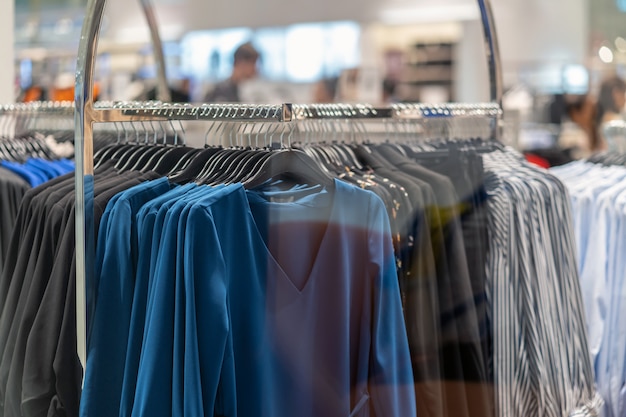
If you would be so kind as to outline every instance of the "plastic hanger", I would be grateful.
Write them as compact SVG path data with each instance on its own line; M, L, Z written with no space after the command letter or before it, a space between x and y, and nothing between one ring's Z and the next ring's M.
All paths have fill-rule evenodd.
M216 160L220 159L226 150L221 146L208 146L209 138L214 131L217 138L218 133L224 124L222 121L212 123L207 130L205 136L205 149L199 152L185 158L185 161L180 161L176 166L172 168L169 174L170 181L176 183L181 184L197 180L204 173L214 164Z
M241 150L229 148L224 148L219 151L215 153L213 157L212 157L198 174L195 180L201 183L209 183L211 179L216 177L222 172L221 170L230 157L231 157Z
M219 175L227 159L232 157L234 153L238 152L238 149L233 148L233 143L231 138L231 147L222 149L218 152L208 161L206 166L199 172L195 180L200 183L210 183L211 179ZM227 124L223 122L219 122L218 126L215 132L215 137L220 137L218 134L221 128L223 133ZM210 128L205 137L205 144L210 133L211 129Z
M243 167L250 160L258 156L258 152L250 147L243 147L247 126L243 124L243 130L240 136L238 131L236 136L239 147L219 161L219 163L213 166L213 170L206 173L206 177L202 177L202 183L214 185L225 183L230 183L237 182L237 179L247 174L247 172L242 172ZM249 135L248 140L248 145L250 145L251 139ZM231 143L232 146L232 138Z
M13 161L20 162L24 162L26 159L26 155L22 152L19 151L15 146L15 141L14 139L11 139L4 141L5 149L12 159Z
M114 156L118 153L132 145L128 144L128 133L122 125L122 129L124 132L124 142L122 142L122 132L119 127L117 122L114 122L113 125L116 131L117 138L115 143L108 145L104 147L99 151L94 154L94 158L97 162L95 166L96 168L100 166L104 162L116 159Z
M129 171L136 163L141 157L145 153L151 153L160 150L156 147L137 144L130 148L121 154L115 165L116 169L123 171Z
M0 140L0 159L8 161L13 161L13 158L4 147L4 140Z
M135 159L133 162L129 162L130 168L127 170L134 171L147 171L147 167L150 162L151 161L156 158L157 160L165 153L172 148L160 145L143 145L146 149L142 152L135 154Z
M271 180L283 179L294 180L299 183L310 184L319 184L334 189L334 177L329 174L323 169L321 165L304 152L300 150L291 148L291 140L293 131L289 132L287 149L284 149L270 152L268 157L261 162L244 182L244 186L249 189L257 187ZM280 138L280 143L281 147L284 145L283 136L287 132L283 131Z
M174 165L170 167L168 172L164 175L170 176L182 172L200 153L204 151L203 149L199 148L194 148L182 156ZM154 167L150 169L152 170L156 169L158 167Z
M195 155L185 168L178 172L173 170L173 172L170 176L170 181L174 183L181 184L194 181L216 154L223 151L223 148L219 147L208 147Z
M299 150L292 149L288 150L272 151L269 156L255 173L244 182L244 186L249 189L260 186L273 179L286 178L307 184L319 184L334 189L334 178L324 172L316 162L305 153Z
M242 165L239 170L239 175L233 178L231 182L236 183L242 183L248 180L260 167L265 160L270 157L271 151L267 149L256 149L253 155L246 159Z
M238 149L234 152L230 153L227 158L223 159L219 165L215 167L213 173L208 173L206 178L203 178L202 183L215 186L215 185L233 182L232 178L239 174L238 168L241 162L251 158L255 152L249 148L244 148L242 149Z
M235 178L233 178L233 182L243 183L250 179L255 173L259 171L265 160L271 156L271 146L274 134L278 131L280 126L276 124L274 129L268 129L264 131L264 147L256 150L255 154L246 160L244 165L240 169L241 174ZM258 140L259 136L257 134L257 141L256 146L259 147Z
M195 153L199 150L184 146L168 147L164 151L154 155L145 165L145 171L154 171L162 175L172 172L180 160L190 153Z
M125 156L119 160L115 167L122 171L131 171L138 170L145 165L145 161L149 160L150 157L156 153L160 152L163 148L159 146L149 146L149 134L143 122L141 122L144 132L144 142L136 145L136 148L123 154Z
M213 165L212 170L207 172L206 177L203 178L202 183L215 185L229 182L230 177L236 175L236 169L240 162L240 161L250 157L253 152L249 146L244 146L243 135L240 135L240 130L246 131L246 124L237 126L237 132L229 131L231 151L227 153L223 153L222 156L217 163Z

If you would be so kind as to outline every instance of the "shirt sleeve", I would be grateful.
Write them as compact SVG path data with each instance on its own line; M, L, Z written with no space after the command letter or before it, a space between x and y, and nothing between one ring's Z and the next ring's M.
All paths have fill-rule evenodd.
M184 415L213 415L215 411L219 415L221 410L216 409L216 401L221 372L226 350L226 343L229 331L229 322L226 304L227 295L224 260L219 243L219 238L212 217L209 212L201 207L191 208L184 237L185 247L183 259L186 304L185 325L185 346L184 369L185 380L184 403Z
M402 308L389 223L383 204L378 197L372 196L369 209L368 230L368 239L370 254L370 276L372 288L372 347L370 355L370 367L369 392L373 416L382 417L407 417L416 415L416 407L411 363L408 342Z
M172 208L166 215L155 271L155 276L151 279L154 283L151 295L147 305L143 340L132 417L171 414L172 406L173 348L175 303L183 300L176 300L174 296L175 292L176 241L178 222L178 212Z
M125 359L126 342L128 335L129 318L132 301L133 283L129 278L132 274L131 253L130 221L132 214L128 203L124 202L115 208L110 216L117 226L107 237L106 247L98 249L104 251L98 290L98 298L94 318L94 324L89 338L87 363L81 412L84 416L111 415L118 414Z

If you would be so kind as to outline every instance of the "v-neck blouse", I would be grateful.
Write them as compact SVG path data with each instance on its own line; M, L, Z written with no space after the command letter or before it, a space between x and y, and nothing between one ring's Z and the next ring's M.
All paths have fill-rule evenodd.
M199 334L198 351L189 356L197 358L205 380L215 367L215 360L221 364L219 396L215 411L218 415L229 415L233 409L239 417L322 416L416 416L410 356L402 310L388 218L382 201L374 193L337 181L333 190L282 192L270 198L259 191L247 192L242 186L233 187L216 194L214 201L197 204L191 209L187 222L186 242L196 248L187 252L185 264L198 266L186 271L186 279L206 288L224 285L229 325L228 340L224 343L205 339ZM260 211L266 219L298 221L305 225L308 220L327 223L319 245L305 249L313 264L302 288L296 285L269 251L258 223ZM194 297L196 306L220 308L221 289L217 294L198 290L186 298ZM205 313L194 316L198 330L208 327L221 315ZM296 252L302 245L302 239L285 235ZM208 256L221 258L206 266ZM197 226L215 229L215 233L208 233Z

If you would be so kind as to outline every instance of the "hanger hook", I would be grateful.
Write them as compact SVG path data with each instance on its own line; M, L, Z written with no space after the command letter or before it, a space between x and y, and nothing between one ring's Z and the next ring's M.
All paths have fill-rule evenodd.
M174 144L177 144L178 142L178 132L175 127L173 121L170 119L168 119L169 126L171 127L174 135Z

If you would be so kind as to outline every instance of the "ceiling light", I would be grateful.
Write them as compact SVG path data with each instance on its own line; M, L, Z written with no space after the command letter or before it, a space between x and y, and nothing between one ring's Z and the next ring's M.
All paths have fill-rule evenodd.
M598 55L603 62L608 64L613 62L614 57L613 53L611 49L605 46L604 46L599 49Z

